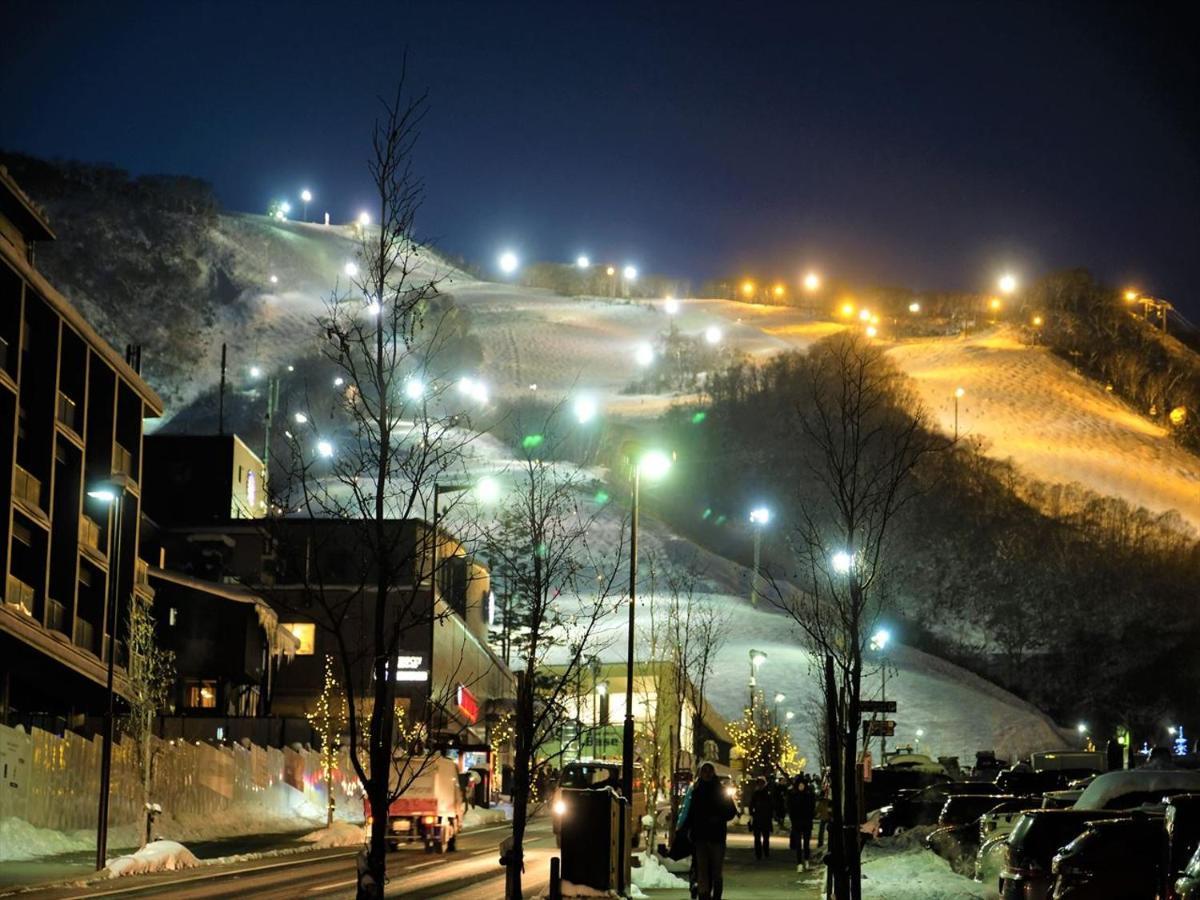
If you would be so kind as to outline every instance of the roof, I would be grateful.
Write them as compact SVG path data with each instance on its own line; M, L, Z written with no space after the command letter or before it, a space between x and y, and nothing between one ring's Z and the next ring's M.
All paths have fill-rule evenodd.
M24 192L8 172L6 166L0 166L0 213L12 221L28 241L43 241L56 239L44 213Z

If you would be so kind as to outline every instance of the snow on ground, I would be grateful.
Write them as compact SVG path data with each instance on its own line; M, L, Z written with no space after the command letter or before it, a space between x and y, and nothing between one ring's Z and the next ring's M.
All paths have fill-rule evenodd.
M105 871L109 877L116 877L166 871L173 871L197 866L201 863L186 847L174 841L159 840L151 842L132 854L118 857L108 861Z
M966 900L970 898L984 898L985 886L951 871L947 862L927 850L911 847L892 853L868 845L864 852L862 872L862 893L865 900Z
M656 855L636 852L634 856L640 860L640 864L631 869L631 877L634 884L643 889L664 889L681 888L686 889L689 885L688 881L670 872L662 863Z
M512 804L498 804L490 808L483 808L474 806L467 810L463 818L462 828L466 830L493 824L501 824L512 819Z
M364 827L341 821L335 821L332 825L313 831L299 839L311 845L312 849L323 849L356 846L362 845L365 841L365 831Z
M1176 509L1187 523L1200 532L1200 459L1172 442L1166 429L1134 411L1045 348L1020 344L1013 329L1001 326L967 338L936 338L899 342L888 353L913 380L918 393L941 428L949 434L954 430L954 390L961 385L966 393L959 402L959 431L962 436L982 438L986 452L997 458L1010 458L1030 476L1049 483L1078 483L1102 495L1115 496L1158 513Z

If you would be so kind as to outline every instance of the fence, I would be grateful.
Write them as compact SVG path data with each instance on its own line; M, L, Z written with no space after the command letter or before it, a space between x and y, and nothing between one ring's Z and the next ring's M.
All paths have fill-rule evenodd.
M151 801L161 804L165 813L178 821L207 823L212 837L220 836L222 826L255 821L303 817L323 819L327 801L319 752L303 748L265 748L248 743L220 743L151 738L153 766ZM102 737L84 737L68 730L62 738L35 727L29 730L0 725L0 818L17 817L37 827L66 831L96 827ZM110 827L137 826L143 817L141 781L134 744L127 739L114 744L110 806ZM344 753L334 777L335 801L343 816L361 811L361 792Z

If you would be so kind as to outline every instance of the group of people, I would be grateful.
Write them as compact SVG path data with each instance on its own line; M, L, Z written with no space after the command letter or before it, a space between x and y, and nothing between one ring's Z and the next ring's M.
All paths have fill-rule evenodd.
M767 859L770 854L770 838L776 826L782 831L786 817L789 829L789 844L796 854L797 870L806 870L811 857L811 845L814 823L819 821L818 848L823 845L828 814L828 804L822 784L804 773L792 776L791 780L758 778L755 782L748 803L750 829L753 833L756 859Z
M692 860L692 878L699 900L720 900L723 890L723 872L728 823L738 816L737 806L718 780L713 765L705 762L700 768L697 779L685 796L676 822L678 835L688 842ZM822 783L801 773L790 780L771 784L764 778L757 779L750 795L749 806L750 826L754 836L756 858L763 859L769 856L771 834L777 822L782 829L785 816L789 823L791 848L796 852L797 870L805 870L809 862L814 821L819 823L818 848L823 844L828 813L828 802Z

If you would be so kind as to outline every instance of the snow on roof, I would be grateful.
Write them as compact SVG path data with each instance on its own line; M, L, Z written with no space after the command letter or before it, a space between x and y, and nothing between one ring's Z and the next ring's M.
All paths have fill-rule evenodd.
M1105 808L1113 801L1126 794L1162 791L1200 791L1200 771L1142 768L1138 769L1108 772L1099 776L1088 785L1074 804L1074 808L1088 810Z

